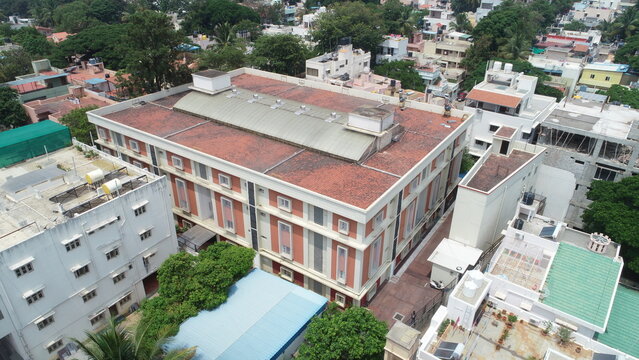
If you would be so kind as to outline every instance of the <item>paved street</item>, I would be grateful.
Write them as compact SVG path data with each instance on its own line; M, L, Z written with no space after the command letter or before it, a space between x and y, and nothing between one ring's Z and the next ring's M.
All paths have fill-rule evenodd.
M452 217L452 206L429 235L431 239L426 243L422 243L415 251L397 275L401 276L398 281L388 281L373 300L369 306L377 318L386 322L390 327L395 321L392 316L397 312L405 316L404 322L409 322L412 311L419 311L440 292L432 288L428 285L431 266L427 259L444 237L449 234Z

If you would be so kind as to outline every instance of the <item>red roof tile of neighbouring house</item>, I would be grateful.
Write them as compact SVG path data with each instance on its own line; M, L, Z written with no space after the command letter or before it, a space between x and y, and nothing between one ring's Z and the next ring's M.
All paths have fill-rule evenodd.
M467 96L468 100L469 99L512 108L516 108L520 103L522 99L519 97L508 95L498 93L484 90L476 89L472 89Z
M508 138L512 137L516 130L515 128L505 126L501 126L497 132L494 134L497 136Z
M63 42L64 41L70 36L74 35L76 34L71 34L67 32L58 32L56 33L52 33L51 35L47 36L47 38L55 43Z
M589 51L589 46L585 44L577 44L573 47L573 51L575 52L579 52L586 53Z

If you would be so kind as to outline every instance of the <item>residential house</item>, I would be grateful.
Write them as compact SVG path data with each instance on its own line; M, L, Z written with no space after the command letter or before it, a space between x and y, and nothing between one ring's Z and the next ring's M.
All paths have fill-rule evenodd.
M579 82L579 84L587 85L599 89L608 89L613 85L617 85L621 84L625 73L629 70L629 65L609 63L592 63L584 66Z

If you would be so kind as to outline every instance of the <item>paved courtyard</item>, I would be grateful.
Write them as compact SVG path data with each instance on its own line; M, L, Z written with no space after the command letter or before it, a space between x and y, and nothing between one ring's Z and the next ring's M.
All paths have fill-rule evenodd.
M443 238L449 234L452 217L452 206L447 213L443 216L433 230L412 254L397 274L400 279L389 280L380 290L368 307L375 315L379 319L386 322L390 328L394 323L393 315L397 312L404 316L404 323L410 324L411 315L413 311L418 312L427 304L439 295L440 291L429 287L430 274L432 265L427 260Z

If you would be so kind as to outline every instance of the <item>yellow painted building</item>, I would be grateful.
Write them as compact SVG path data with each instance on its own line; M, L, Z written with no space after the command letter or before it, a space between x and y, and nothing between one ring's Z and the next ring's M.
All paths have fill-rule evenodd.
M624 73L629 69L629 65L609 63L593 63L585 66L580 77L579 84L587 85L593 87L606 89L616 84L620 84Z

